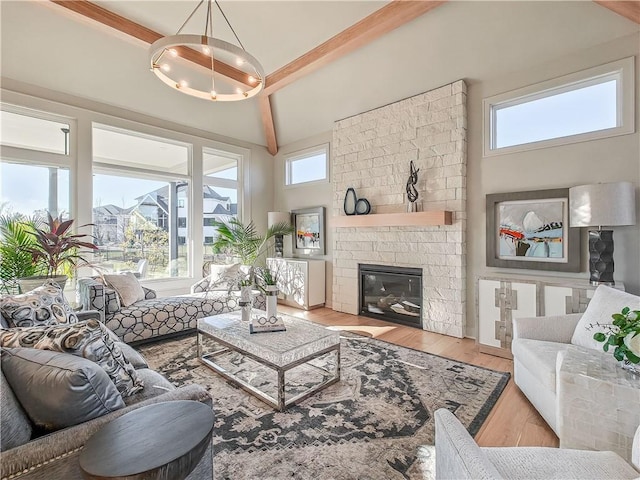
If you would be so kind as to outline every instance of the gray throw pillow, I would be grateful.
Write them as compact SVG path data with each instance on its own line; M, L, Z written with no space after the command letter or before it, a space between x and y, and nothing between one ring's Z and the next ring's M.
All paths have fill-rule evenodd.
M62 290L57 283L50 281L44 285L24 294L12 295L5 295L0 298L0 311L10 327L28 327L45 325L75 323L78 319L73 310L65 298Z
M30 440L32 432L32 426L23 409L17 400L10 386L3 373L0 371L0 451L4 451L25 444ZM0 356L4 357L5 353L3 349Z
M123 399L103 369L89 360L65 353L23 348L4 349L1 361L4 374L15 395L31 420L35 425L47 431L52 431L85 422L125 407Z
M138 378L135 369L127 360L118 346L114 341L108 329L97 320L93 319L70 325L56 325L26 328L14 328L0 331L0 346L7 348L13 348L22 347L61 352L83 357L96 363L107 373L122 396L129 396L141 390L144 385Z
M115 290L119 297L122 307L127 307L138 301L145 299L145 293L138 280L132 272L126 272L122 274L108 275L103 275L103 279L106 285Z

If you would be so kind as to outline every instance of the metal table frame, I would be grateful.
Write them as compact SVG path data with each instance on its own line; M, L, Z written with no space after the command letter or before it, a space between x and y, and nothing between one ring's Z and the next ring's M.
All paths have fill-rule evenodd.
M200 361L232 383L240 387L249 393L259 398L279 411L283 411L289 406L304 400L322 389L340 381L340 343L311 354L284 366L278 366L253 354L222 340L207 332L198 330L197 341L197 354ZM236 352L276 371L277 375L277 399L244 381L213 361L212 359L229 351ZM312 360L331 352L335 352L336 358L336 367L334 373L316 366L310 365L332 375L330 378L318 384L288 400L285 397L285 376L286 372L300 365L307 364ZM202 334L224 347L213 352L204 353L201 339Z

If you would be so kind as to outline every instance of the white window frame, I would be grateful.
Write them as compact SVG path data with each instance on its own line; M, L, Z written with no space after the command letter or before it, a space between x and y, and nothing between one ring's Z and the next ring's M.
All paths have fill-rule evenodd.
M483 157L488 157L532 150L634 133L635 107L635 87L634 83L635 71L634 56L584 70L508 92L483 99ZM615 79L617 83L617 126L612 128L499 148L495 148L496 113L498 109L521 104L547 97L606 82Z
M285 156L284 167L284 184L285 188L293 188L315 184L329 183L330 176L330 152L329 143L323 144L297 151ZM306 182L294 183L290 183L291 175L291 168L292 164L299 160L305 159L323 153L325 154L325 178Z
M77 210L77 205L75 201L76 169L76 152L74 146L77 133L77 123L75 118L51 113L46 111L34 109L8 103L0 103L0 110L26 116L61 123L69 124L69 150L67 154L50 152L43 150L5 145L0 145L0 157L8 162L25 165L43 167L57 167L69 170L69 212L70 218L75 218ZM73 229L78 227L76 221Z

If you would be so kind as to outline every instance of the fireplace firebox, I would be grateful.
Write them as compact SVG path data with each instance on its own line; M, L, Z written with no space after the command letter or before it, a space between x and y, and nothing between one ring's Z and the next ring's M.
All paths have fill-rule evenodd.
M416 268L359 264L359 311L361 315L420 328L422 327L422 269Z

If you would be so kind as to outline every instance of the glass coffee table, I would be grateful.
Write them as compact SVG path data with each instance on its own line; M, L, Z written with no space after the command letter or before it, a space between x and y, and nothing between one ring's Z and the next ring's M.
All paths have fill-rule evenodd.
M241 321L241 311L236 311L198 319L198 358L207 366L234 384L239 386L278 410L283 411L289 406L305 399L340 379L340 335L338 331L334 331L288 315L282 315L287 331L249 334L249 323Z

